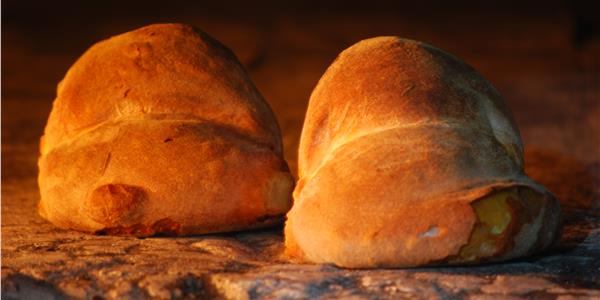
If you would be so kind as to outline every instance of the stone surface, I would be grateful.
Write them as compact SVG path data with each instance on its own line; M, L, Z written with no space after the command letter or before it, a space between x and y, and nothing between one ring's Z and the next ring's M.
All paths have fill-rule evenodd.
M3 184L2 233L2 296L7 299L74 298L102 299L144 298L167 299L223 298L234 299L278 299L339 298L365 299L422 298L430 299L504 297L553 297L563 295L594 298L600 297L600 214L596 211L567 209L563 237L556 248L537 256L507 263L467 267L447 267L394 270L346 270L327 265L305 265L288 262L281 254L283 237L280 228L250 232L176 238L161 237L141 239L122 237L96 236L61 230L42 220L34 213L37 199L35 179L31 179Z
M591 38L580 44L572 42L572 12L562 10L554 4L535 8L535 14L500 6L491 8L447 7L437 12L390 4L380 9L367 9L359 4L339 11L334 5L316 9L307 5L288 8L243 6L230 13L230 7L179 6L164 9L152 3L143 11L134 6L66 7L53 3L34 8L16 1L3 5L2 55L2 299L116 299L139 298L172 299L224 298L237 299L302 299L313 298L376 299L518 299L522 298L563 299L600 299L600 84L599 69L600 38ZM276 113L284 135L285 154L294 171L299 136L309 95L321 74L339 51L362 38L394 34L426 41L452 52L477 68L504 94L515 115L526 144L526 171L560 197L564 210L564 233L559 243L551 250L536 256L504 263L478 266L366 270L346 270L327 265L303 265L288 261L282 254L282 228L258 231L175 238L161 237L143 239L89 235L58 229L36 215L36 206L39 196L36 182L38 141L50 109L56 84L70 65L86 47L99 39L153 22L165 21L164 15L173 16L172 20L198 25L232 48L247 67L251 76ZM99 17L87 17L95 9Z

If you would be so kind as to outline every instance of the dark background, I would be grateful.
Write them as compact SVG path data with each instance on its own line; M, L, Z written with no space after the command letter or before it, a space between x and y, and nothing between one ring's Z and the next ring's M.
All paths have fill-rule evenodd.
M381 35L396 35L427 42L452 53L474 66L498 88L512 108L528 148L537 148L567 156L582 162L596 164L600 161L600 58L599 7L592 1L446 1L339 1L271 2L239 1L235 2L197 1L6 1L2 2L2 131L3 177L31 175L36 172L37 141L41 134L55 94L55 87L72 63L92 44L102 39L152 23L181 22L196 25L231 48L247 68L254 82L274 109L283 132L286 157L294 170L299 136L309 95L323 72L339 52L361 39Z

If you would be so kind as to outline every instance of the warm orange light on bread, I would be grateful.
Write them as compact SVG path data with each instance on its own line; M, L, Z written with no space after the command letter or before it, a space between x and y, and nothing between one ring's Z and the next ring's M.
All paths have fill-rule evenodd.
M294 183L283 157L280 132L272 111L251 82L243 68L230 50L206 34L190 26L178 24L162 24L149 26L113 37L92 46L69 70L59 86L41 145L39 182L41 195L39 211L44 218L61 227L88 232L143 236L158 234L184 235L258 228L280 223L291 204L291 193Z
M473 263L504 260L527 255L549 247L559 234L560 207L556 198L542 186L533 181L523 173L523 145L516 125L503 99L493 86L473 69L453 56L427 44L395 37L380 37L362 41L343 51L327 70L312 93L302 133L299 151L299 182L294 192L295 201L286 221L286 253L302 261L333 264L353 268L400 267L440 264Z

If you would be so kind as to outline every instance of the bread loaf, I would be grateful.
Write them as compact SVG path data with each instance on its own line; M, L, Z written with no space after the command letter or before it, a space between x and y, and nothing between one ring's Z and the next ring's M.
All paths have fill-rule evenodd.
M280 133L275 117L231 51L206 34L189 26L175 24L149 26L104 40L91 47L70 69L58 87L57 95L41 142L39 162L39 183L41 194L38 213L57 226L87 232L144 236L163 234L183 235L257 228L279 223L291 204L292 177L283 158Z
M350 268L403 267L442 264L464 264L503 260L524 256L549 247L559 234L560 205L549 191L526 176L523 171L523 147L517 127L508 108L498 92L471 67L452 56L427 44L395 37L379 37L362 41L343 51L325 73L312 93L302 133L299 151L299 181L294 192L294 205L288 214L285 229L286 253L305 262L328 263Z

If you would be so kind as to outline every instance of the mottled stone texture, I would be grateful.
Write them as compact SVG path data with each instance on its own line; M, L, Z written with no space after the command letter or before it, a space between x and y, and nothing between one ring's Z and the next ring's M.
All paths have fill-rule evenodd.
M371 2L342 8L335 6L316 8L300 4L290 8L246 5L231 11L236 5L211 7L183 2L171 7L149 3L144 10L133 4L100 4L87 8L40 2L35 4L3 3L2 60L2 299L60 299L64 298L109 299L144 298L169 299L214 298L247 299L305 299L309 298L384 299L412 298L423 299L503 299L522 298L561 299L600 299L600 58L600 38L572 32L586 22L584 8L575 13L561 4L546 3L525 8L503 7L444 6L436 10L388 4L380 9L369 8ZM51 106L56 84L73 61L92 43L102 38L158 21L179 21L197 25L232 48L247 67L253 80L274 109L284 133L285 154L294 172L298 140L309 94L323 72L339 51L361 39L377 35L399 35L428 42L457 55L480 71L504 94L520 127L527 149L526 157L527 173L544 184L560 198L565 209L564 234L557 246L546 253L507 263L469 267L367 270L345 270L326 265L301 265L288 262L282 255L282 228L261 231L177 238L164 237L141 239L89 235L57 229L36 215L36 206L39 196L36 182L38 141ZM583 14L584 21L573 18Z
M460 298L535 297L550 298L557 296L600 297L600 212L580 209L567 209L564 234L558 246L550 251L537 256L507 263L481 266L407 269L403 270L346 270L327 265L303 265L287 262L281 254L283 237L280 228L271 230L180 238L161 237L141 239L122 237L96 236L61 230L42 220L34 213L37 196L35 179L30 178L17 181L8 180L3 183L2 232L2 297L7 299L74 298L100 299L145 298L170 299L212 298L245 299L297 299L338 297L362 299L425 298L431 299Z

